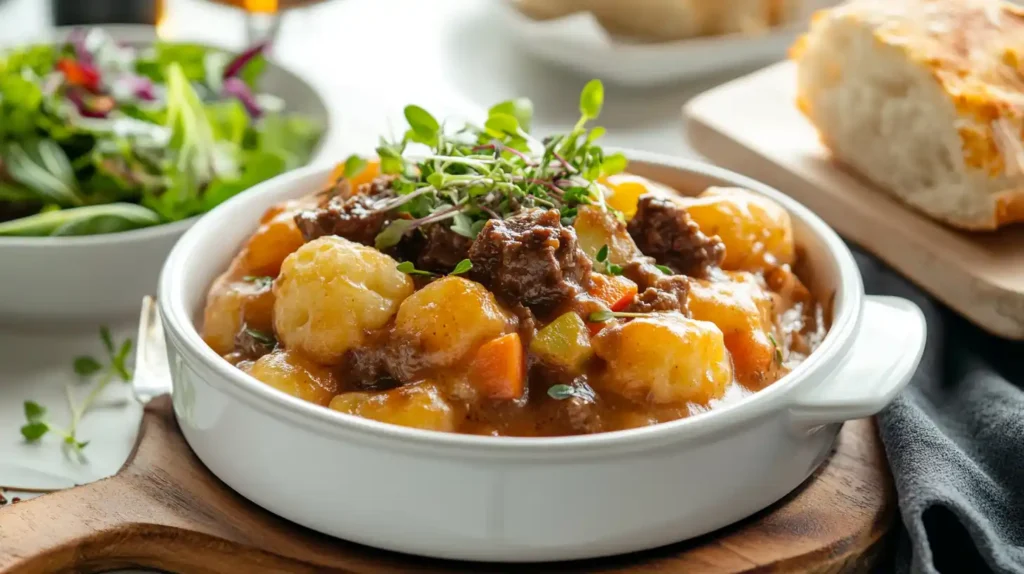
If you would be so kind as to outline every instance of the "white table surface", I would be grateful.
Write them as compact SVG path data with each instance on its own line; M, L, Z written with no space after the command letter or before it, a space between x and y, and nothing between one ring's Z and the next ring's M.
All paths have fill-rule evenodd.
M588 78L534 60L521 53L506 34L492 0L335 0L289 13L280 30L273 57L302 76L326 96L333 120L327 158L340 158L353 151L371 152L380 132L401 129L401 107L416 102L437 115L471 115L512 96L529 96L536 106L535 131L544 132L568 128L578 119L578 93ZM87 466L63 459L56 444L26 445L20 440L21 402L30 398L45 403L62 417L62 386L72 379L70 361L78 353L100 351L98 338L93 334L28 335L0 327L0 485L32 480L33 472L44 471L81 483L115 473L129 452L141 410L130 402L90 413L82 430L83 438L92 438ZM639 90L606 85L605 109L598 123L608 128L605 145L636 148L676 155L692 155L684 137L680 109L688 98L743 71L734 71L718 77L664 88ZM237 48L244 43L243 19L238 10L197 0L166 0L169 9L164 31L173 38L199 40ZM31 40L46 30L50 21L49 0L0 0L0 45ZM126 396L127 388L114 388L111 396ZM133 325L121 325L122 333L131 334Z

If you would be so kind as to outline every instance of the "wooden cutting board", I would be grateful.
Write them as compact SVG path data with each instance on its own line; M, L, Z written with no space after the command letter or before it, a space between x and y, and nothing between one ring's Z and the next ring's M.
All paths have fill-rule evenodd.
M833 454L801 488L771 508L743 522L707 536L664 548L620 557L559 564L506 565L474 564L418 558L373 549L321 535L280 519L248 502L214 477L193 454L179 432L167 395L147 405L136 449L121 471L112 478L0 508L0 573L96 572L128 567L143 567L181 573L290 572L408 573L413 572L578 572L633 573L869 572L884 555L896 518L895 493L874 424L869 419L847 423L840 433Z
M771 185L808 206L845 237L873 253L914 282L982 328L1001 337L1024 340L1024 225L989 233L970 233L954 230L917 213L875 187L837 165L821 143L815 130L795 107L795 69L792 63L781 63L711 90L690 101L684 110L691 146L715 163Z

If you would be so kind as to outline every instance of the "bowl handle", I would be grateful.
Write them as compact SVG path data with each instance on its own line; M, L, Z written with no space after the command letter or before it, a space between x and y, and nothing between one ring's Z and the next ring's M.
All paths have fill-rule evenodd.
M826 424L836 423L874 415L881 411L910 380L921 360L927 336L926 323L921 309L911 301L897 297L881 296L867 296L865 301L859 329L852 347L845 359L830 376L799 398L789 411L798 429L811 430Z

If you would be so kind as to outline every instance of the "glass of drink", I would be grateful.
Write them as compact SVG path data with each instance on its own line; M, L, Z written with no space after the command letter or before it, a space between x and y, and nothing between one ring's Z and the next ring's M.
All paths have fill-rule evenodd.
M265 42L272 43L277 34L285 13L290 10L318 3L325 0L206 0L214 3L226 5L241 9L245 14L246 43L252 45Z

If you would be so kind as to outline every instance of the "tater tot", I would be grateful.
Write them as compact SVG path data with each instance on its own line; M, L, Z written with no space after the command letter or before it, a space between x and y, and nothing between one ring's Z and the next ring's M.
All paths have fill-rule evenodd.
M410 277L396 269L397 262L389 256L369 247L357 244L336 236L326 236L307 243L285 259L280 276L274 281L274 323L277 336L286 348L297 350L318 362L327 365L336 364L347 350L363 343L367 332L381 328L394 316L403 300L413 293L414 286Z
M449 366L461 360L482 344L503 334L509 325L509 318L501 308L492 293L478 283L457 276L449 276L433 282L406 299L398 311L395 326L395 334L403 340L411 342L424 358L424 363L433 366Z
M414 428L450 432L455 430L455 414L452 407L432 382L427 381L381 392L351 392L338 395L331 400L329 407L337 411L383 422Z
M232 351L236 336L244 325L263 332L271 332L273 328L273 316L274 298L268 280L232 280L227 277L220 277L210 291L204 311L202 334L204 341L219 354L224 355Z
M712 323L687 318L677 313L664 313L636 319L604 329L592 342L596 352L608 364L601 381L602 388L641 403L668 404L681 404L690 401L705 404L712 399L721 397L727 385L732 382L732 368L721 330Z
M688 307L693 318L714 323L723 333L726 346L732 355L737 380L750 387L757 389L776 378L776 371L780 365L781 349L777 348L772 332L773 326L773 300L771 294L762 286L754 275L744 272L729 273L730 281L712 281L693 280L688 296Z
M292 351L277 350L256 360L247 371L250 375L264 383L281 391L304 400L326 407L338 390L338 382L330 370Z
M718 235L726 247L726 255L721 268L728 270L759 270L777 265L793 263L794 257L794 244L792 227L789 215L782 207L770 199L739 188L719 188L712 187L697 197L680 199L687 212L706 235Z
M246 245L242 261L244 268L249 275L276 277L285 258L303 245L303 238L294 220L294 212L285 210L278 213L260 226L250 239Z

